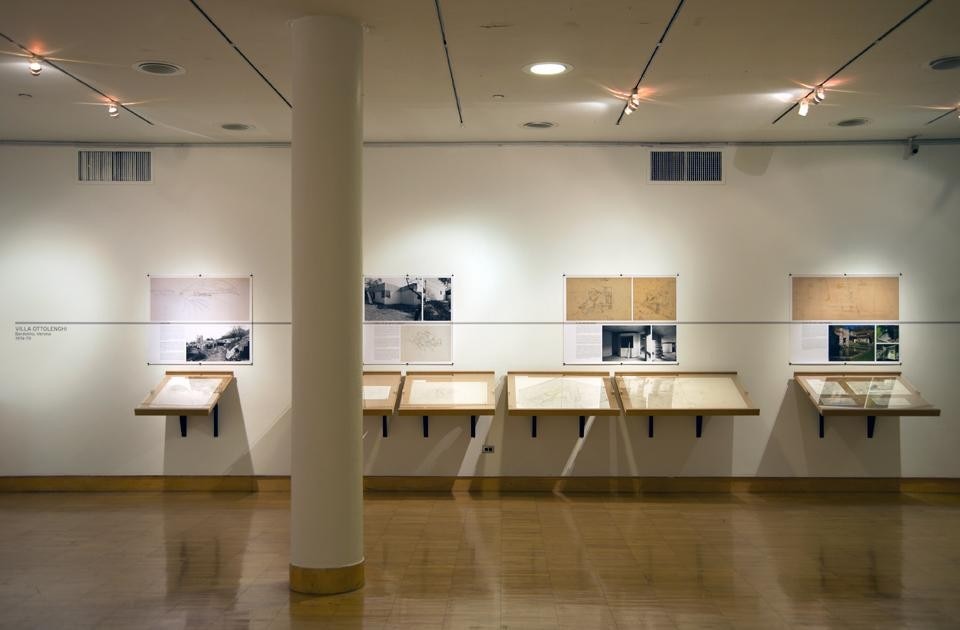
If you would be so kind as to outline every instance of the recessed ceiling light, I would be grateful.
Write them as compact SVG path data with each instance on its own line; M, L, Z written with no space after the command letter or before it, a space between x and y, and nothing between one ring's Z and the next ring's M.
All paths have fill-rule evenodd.
M930 68L936 70L951 70L960 68L960 56L949 56L934 60L928 63Z
M244 131L249 130L254 128L253 125L241 123L226 123L221 125L222 129L230 131Z
M572 70L572 66L568 64L560 62L538 62L525 67L524 70L529 73L541 76L552 76L566 73Z
M523 123L522 127L533 129L546 129L551 128L557 126L557 124L553 122L545 121L532 121Z
M159 61L146 61L135 64L134 67L139 71L148 74L164 76L182 75L187 71L182 67L171 63Z
M841 127L852 127L863 126L869 124L870 120L866 118L859 117L857 118L853 118L841 120L836 122L835 125Z
M18 97L26 99L32 98L34 96L33 95L29 93L21 92L22 93L18 93Z

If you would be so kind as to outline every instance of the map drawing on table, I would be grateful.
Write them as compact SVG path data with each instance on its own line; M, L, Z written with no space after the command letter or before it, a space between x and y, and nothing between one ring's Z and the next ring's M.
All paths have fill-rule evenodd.
M152 400L150 404L156 407L200 407L208 405L217 393L217 389L223 382L221 378L200 378L181 376L170 377L164 387Z
M691 409L704 408L735 409L745 407L745 402L742 395L732 379L720 377L670 377L644 377L625 379L630 399L644 408L659 409Z
M854 398L847 396L820 396L819 401L822 406L845 406L853 407L860 406Z
M566 282L566 320L571 321L629 321L631 316L631 291L630 278L616 277L567 277Z
M488 386L486 382L478 381L437 381L414 378L411 385L408 402L413 405L485 405L488 401Z
M388 385L363 385L363 400L384 400L388 398L392 388Z
M844 396L848 394L841 384L834 381L828 381L824 379L816 379L812 378L808 380L808 382L811 388L817 395L824 396Z
M633 277L633 321L673 321L677 320L676 296L676 277Z
M515 398L518 407L534 409L592 409L611 408L602 377L548 376L533 376L517 375L515 379Z

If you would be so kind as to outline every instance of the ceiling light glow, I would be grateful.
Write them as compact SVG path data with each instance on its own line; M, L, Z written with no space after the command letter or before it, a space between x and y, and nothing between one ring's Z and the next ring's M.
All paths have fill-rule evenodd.
M31 75L36 76L40 74L43 69L43 66L39 58L31 57L28 66Z
M529 65L526 69L529 73L540 76L553 76L563 74L569 72L573 67L569 65L561 62L540 62Z

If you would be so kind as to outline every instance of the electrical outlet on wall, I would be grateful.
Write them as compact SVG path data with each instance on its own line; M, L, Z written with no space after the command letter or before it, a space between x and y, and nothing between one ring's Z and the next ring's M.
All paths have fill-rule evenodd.
M484 445L483 448L483 453L494 453L495 446L491 445Z

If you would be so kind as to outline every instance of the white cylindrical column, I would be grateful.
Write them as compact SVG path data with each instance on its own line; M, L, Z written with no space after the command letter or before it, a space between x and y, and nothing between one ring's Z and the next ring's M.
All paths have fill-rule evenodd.
M361 428L362 416L361 310L362 304L361 199L362 105L362 25L344 17L310 16L293 21L292 230L292 463L290 589L306 593L334 593L353 590L363 585L363 508Z

